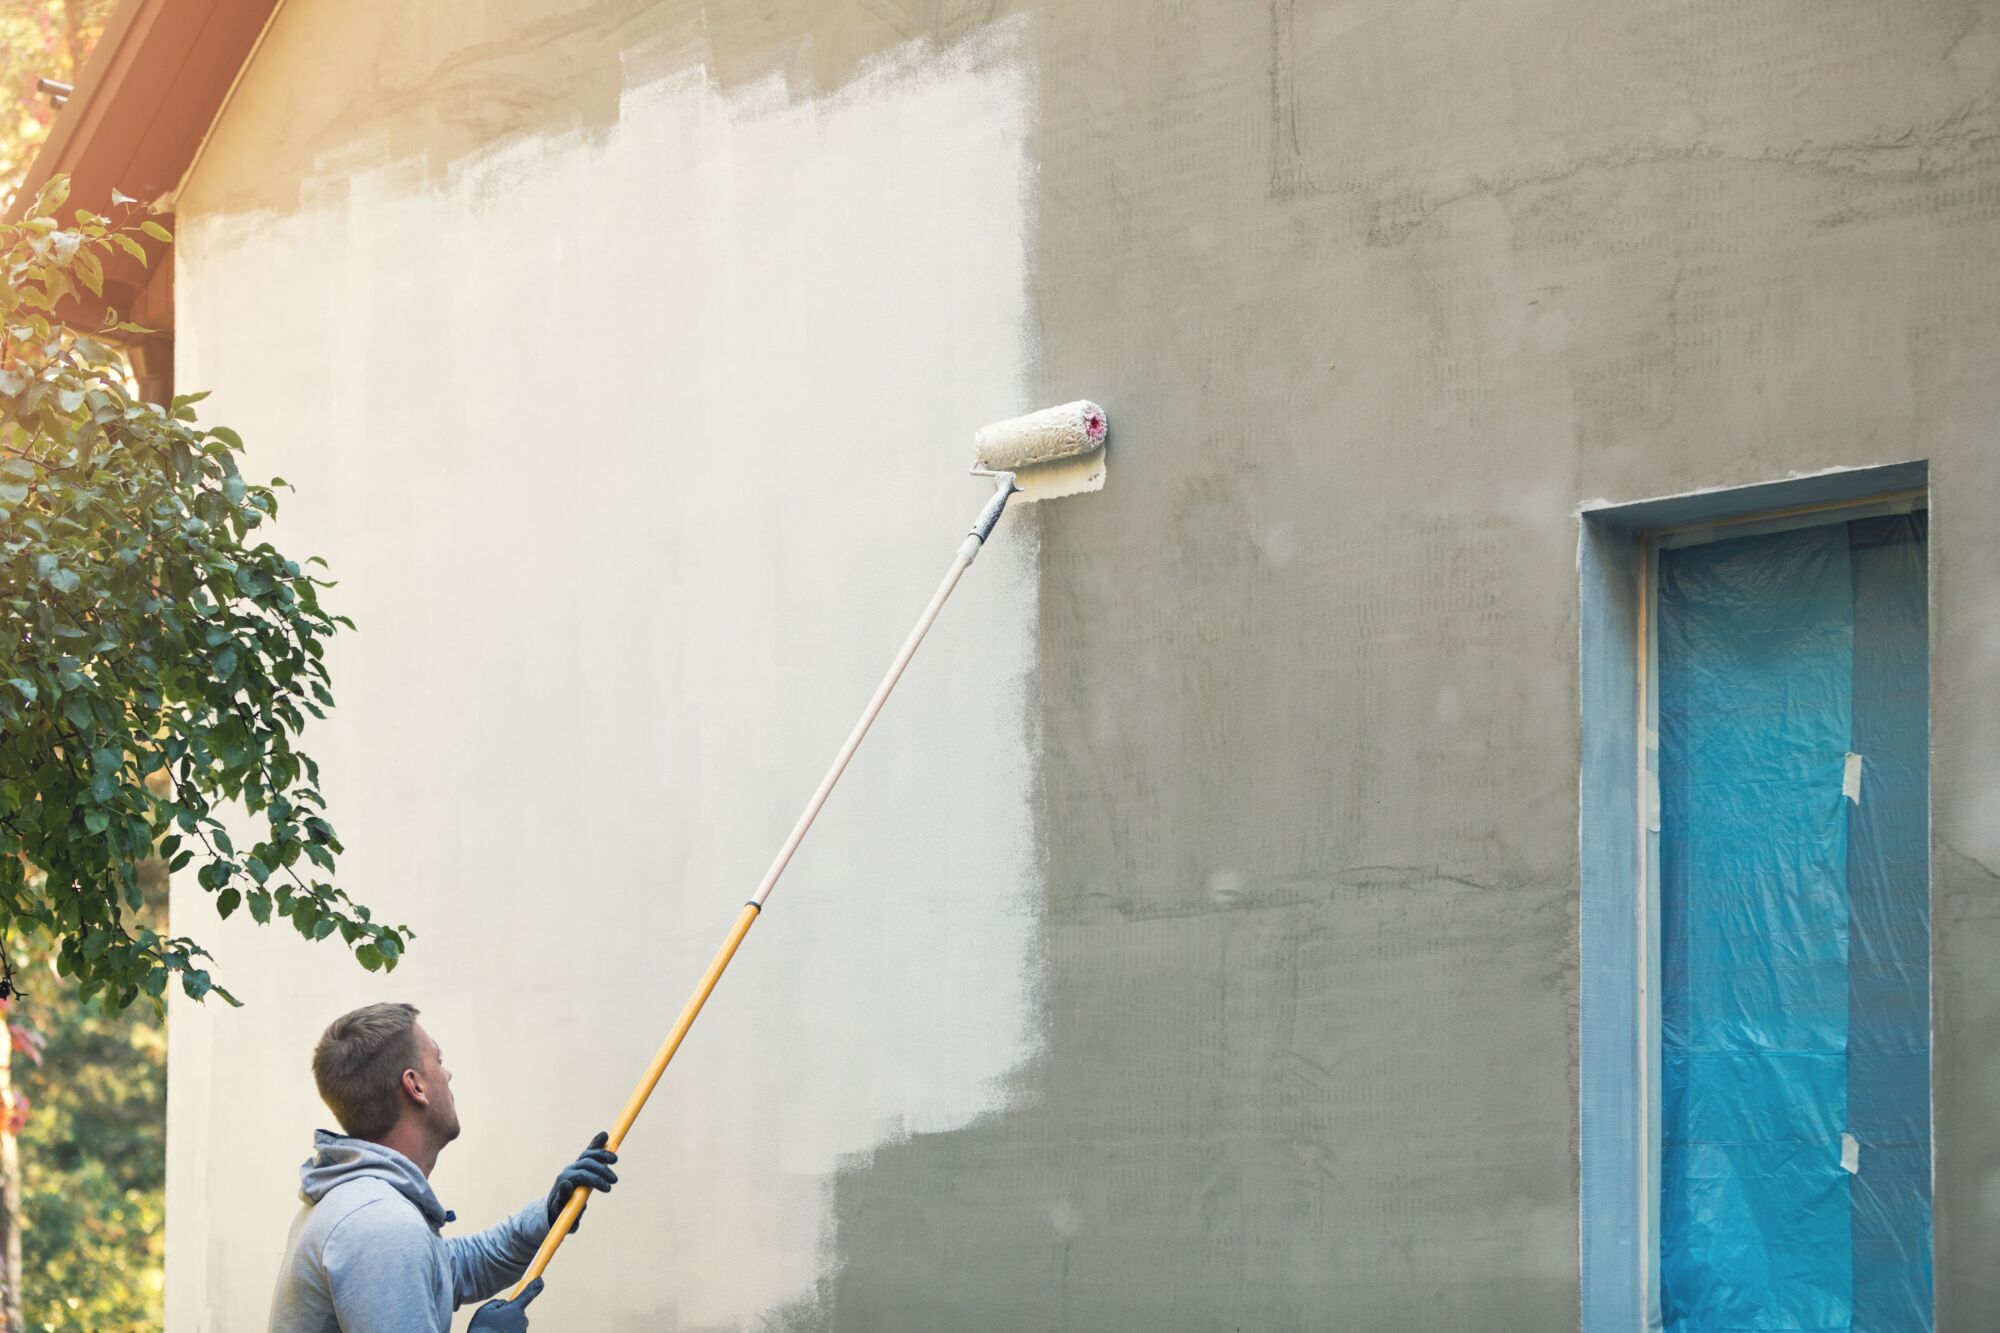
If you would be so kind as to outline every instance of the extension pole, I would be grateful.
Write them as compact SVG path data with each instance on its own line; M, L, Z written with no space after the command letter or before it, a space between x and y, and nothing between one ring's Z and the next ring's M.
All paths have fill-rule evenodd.
M617 1151L715 987L830 794L962 576L978 553L1017 487L1012 472L996 473L996 490L965 539L946 574L752 896L747 902L608 1134L606 1147ZM524 1288L545 1270L585 1206L590 1188L577 1186L508 1299L518 1298Z

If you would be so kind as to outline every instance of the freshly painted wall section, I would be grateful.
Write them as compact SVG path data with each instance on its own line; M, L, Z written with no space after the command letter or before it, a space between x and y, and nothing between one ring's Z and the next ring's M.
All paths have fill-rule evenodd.
M318 1108L306 1064L317 1029L347 1007L382 997L417 1002L453 1069L466 1135L442 1160L437 1188L469 1224L517 1206L612 1117L954 551L988 487L965 476L972 428L1025 407L1025 140L1030 83L1006 28L954 49L896 55L831 99L793 102L776 76L725 95L699 69L630 89L606 134L517 138L430 180L395 159L303 187L304 207L287 214L207 211L199 178L182 202L180 338L184 382L225 386L209 406L253 442L252 464L298 484L280 522L287 549L326 554L341 583L329 598L362 626L336 650L337 720L316 733L353 893L420 932L405 966L384 979L280 930L205 927L245 1011L176 1007L171 1071L171 1328L258 1330ZM948 1131L1009 1103L1008 1077L1030 1053L1041 866L1030 810L1036 525L1011 516L939 625L625 1149L624 1183L563 1252L535 1318L556 1328L747 1329L810 1292L830 1253L828 1185L838 1162L913 1133ZM276 114L253 90L236 117ZM175 910L204 910L190 882Z

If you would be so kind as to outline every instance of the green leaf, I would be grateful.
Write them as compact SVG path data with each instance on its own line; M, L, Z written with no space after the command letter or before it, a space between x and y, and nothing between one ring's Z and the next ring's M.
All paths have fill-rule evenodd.
M208 972L204 970L190 970L183 975L182 982L184 991L189 998L199 1001L212 989L213 983Z
M82 695L71 695L63 700L60 706L61 714L79 733L87 738L90 732L95 729L96 720L88 698Z
M157 1003L175 972L193 989L220 992L190 961L205 957L197 941L124 928L149 901L134 866L150 855L215 895L219 913L248 908L263 923L278 909L310 938L340 937L390 967L401 949L331 882L297 890L275 877L302 860L331 879L340 849L318 788L318 764L301 748L306 720L334 698L327 647L351 622L338 614L331 579L313 579L255 528L278 510L272 491L239 471L245 443L235 430L194 424L201 392L175 395L167 408L137 400L112 339L146 331L78 294L110 291L108 270L131 275L173 239L165 225L121 193L115 223L79 208L70 227L47 215L69 186L55 179L13 224L0 224L0 325L8 345L0 382L0 778L0 906L27 936L47 937L57 969L114 1009L147 996ZM270 831L251 857L238 857L219 821L262 814Z
M81 279L86 288L94 295L102 295L102 269L99 260L86 249L79 249L74 252L71 262L73 270Z

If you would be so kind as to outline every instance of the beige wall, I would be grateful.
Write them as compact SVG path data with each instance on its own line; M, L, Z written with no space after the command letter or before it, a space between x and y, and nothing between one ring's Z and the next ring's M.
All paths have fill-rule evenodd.
M180 202L180 381L217 386L209 417L242 430L253 469L295 482L278 527L287 551L325 554L341 583L330 599L361 624L335 651L336 720L315 732L352 894L419 932L405 966L382 979L286 930L199 925L245 1010L175 1006L171 1065L169 1323L177 1332L259 1330L318 1107L305 1062L318 1028L344 1008L387 997L417 1002L453 1069L466 1131L435 1177L440 1194L469 1224L519 1206L616 1110L955 549L986 488L965 475L970 430L1025 403L1025 79L1006 28L949 50L895 52L835 97L799 102L777 72L724 94L698 63L623 87L612 122L587 131L535 125L442 167L368 127L305 167L301 135L331 89L367 87L378 34L331 0L291 0ZM564 1253L536 1319L555 1328L737 1329L810 1294L830 1246L828 1181L838 1162L909 1134L953 1128L1008 1101L1008 1076L1029 1054L1036 884L1029 764L1035 525L1011 517L912 671L626 1149L625 1182ZM175 888L181 921L209 919L192 879ZM431 116L487 114L475 100L421 99Z

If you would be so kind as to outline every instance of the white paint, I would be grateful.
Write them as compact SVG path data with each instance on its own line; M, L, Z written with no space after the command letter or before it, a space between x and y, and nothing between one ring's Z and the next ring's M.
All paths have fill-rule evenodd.
M1845 798L1856 805L1860 804L1863 761L1863 755L1849 752L1845 755L1843 772L1842 793Z
M1849 1174L1859 1174L1860 1143L1850 1132L1843 1132L1841 1136L1841 1168Z
M335 649L336 721L315 731L352 893L420 932L405 967L385 980L287 932L212 922L192 882L176 885L177 922L210 943L245 1012L174 1006L170 1089L169 1329L259 1330L317 1106L306 1067L312 1038L334 1014L371 999L410 998L446 1051L467 1129L436 1177L446 1203L477 1224L545 1190L556 1167L610 1120L951 555L988 485L964 475L965 434L1024 402L1027 81L1008 61L1015 27L947 53L912 47L831 98L794 105L775 81L725 97L698 71L629 93L609 135L518 140L431 187L403 162L327 175L289 217L204 212L229 182L191 180L180 213L180 377L251 442L250 470L294 480L279 532L287 551L326 554L342 584L329 598L362 626ZM1035 621L1033 526L1008 520L952 602L626 1146L622 1185L559 1255L535 1319L553 1328L743 1329L810 1290L830 1251L826 1188L838 1160L904 1134L954 1128L1004 1103L1004 1077L1030 1055L1037 874L1024 695ZM234 115L277 113L246 91Z
M1020 491L1015 503L1034 502L1077 495L1104 489L1108 473L1107 448L1099 448L1080 455L1045 462L1025 464L1016 470L1016 481Z
M1222 866L1213 870L1208 877L1208 889L1211 900L1219 905L1229 905L1240 899L1245 885L1245 877L1239 869L1229 866Z

